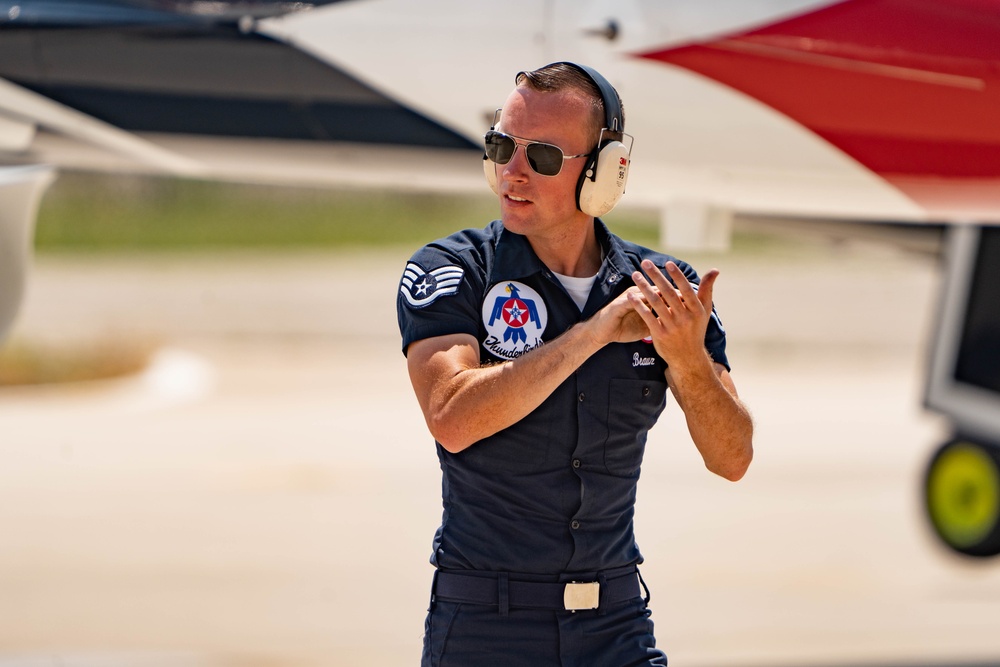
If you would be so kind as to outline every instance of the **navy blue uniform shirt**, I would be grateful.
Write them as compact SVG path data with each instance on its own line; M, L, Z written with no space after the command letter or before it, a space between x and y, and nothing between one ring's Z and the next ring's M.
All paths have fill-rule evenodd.
M647 434L665 406L667 387L664 375L666 365L649 342L607 345L587 360L530 415L454 455L437 445L442 474L443 519L435 537L431 562L440 568L543 574L599 571L642 562L633 534L634 501ZM630 276L647 257L661 268L672 259L694 285L698 279L693 269L683 262L618 238L599 219L594 223L605 257L582 313L550 270L537 258L525 237L505 230L499 220L431 243L415 253L404 270L396 300L404 354L413 341L463 332L479 340L482 363L507 361L557 337L573 325L588 318L634 284ZM706 337L706 346L713 359L727 367L724 330L713 314Z

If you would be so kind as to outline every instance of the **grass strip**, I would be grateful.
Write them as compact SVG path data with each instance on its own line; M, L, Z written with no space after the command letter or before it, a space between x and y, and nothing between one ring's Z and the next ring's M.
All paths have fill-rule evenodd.
M254 249L333 248L406 246L415 247L465 227L481 227L499 214L495 198L487 193L479 196L265 186L137 176L105 176L69 173L61 175L42 201L36 232L36 247L39 252L174 251L233 248ZM655 218L631 213L615 214L607 220L616 232L642 243L656 242Z

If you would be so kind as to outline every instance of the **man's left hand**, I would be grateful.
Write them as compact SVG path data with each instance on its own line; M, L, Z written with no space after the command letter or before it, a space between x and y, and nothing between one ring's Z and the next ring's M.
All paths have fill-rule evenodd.
M629 292L629 302L648 327L656 352L671 366L687 362L704 363L706 353L704 341L712 310L713 285L719 274L718 270L712 269L703 276L697 290L674 262L667 262L665 269L677 288L670 282L665 274L648 259L641 264L649 279L637 270L632 277L641 294Z

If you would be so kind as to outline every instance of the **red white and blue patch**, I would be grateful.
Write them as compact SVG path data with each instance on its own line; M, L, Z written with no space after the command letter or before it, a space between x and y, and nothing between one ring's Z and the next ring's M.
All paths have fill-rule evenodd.
M518 282L503 282L496 285L487 293L482 306L482 317L488 335L483 342L483 347L492 354L503 359L513 359L542 344L542 336L547 323L547 308L539 294L528 286Z
M408 262L405 268L400 286L400 291L410 307L417 308L425 307L441 297L456 294L458 290L464 275L464 268L454 265L450 265L427 271L414 262Z

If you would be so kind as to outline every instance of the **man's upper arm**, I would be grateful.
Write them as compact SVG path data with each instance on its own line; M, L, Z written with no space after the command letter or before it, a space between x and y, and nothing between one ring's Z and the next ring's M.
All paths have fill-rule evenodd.
M397 315L403 351L407 355L415 342L456 334L468 334L474 336L478 333L481 318L482 288L478 273L466 266L456 254L437 245L430 245L423 248L412 257L405 267L397 294Z
M480 366L479 346L477 339L469 334L457 333L418 340L410 344L406 351L408 373L418 401L426 419L430 419L436 407L440 406L446 399L447 387L448 382L463 370Z

